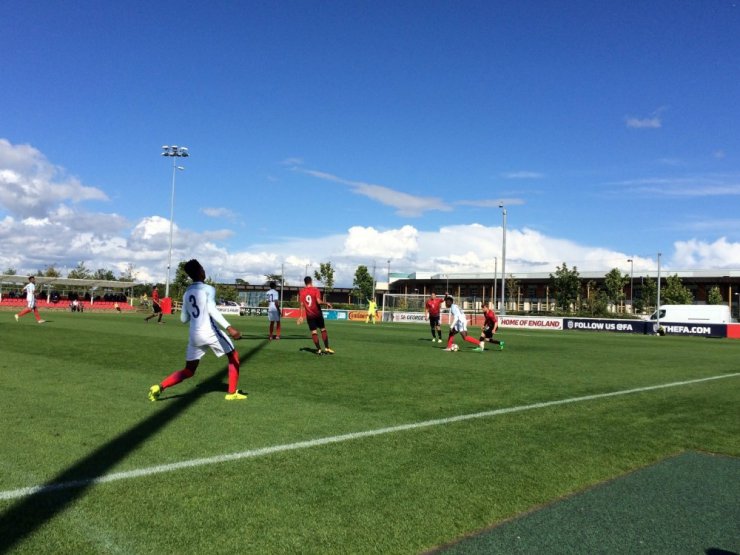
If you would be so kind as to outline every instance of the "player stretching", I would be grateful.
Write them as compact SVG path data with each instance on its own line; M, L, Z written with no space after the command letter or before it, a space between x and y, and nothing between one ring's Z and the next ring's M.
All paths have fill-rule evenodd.
M498 344L500 350L504 350L504 341L493 339L493 335L498 331L498 319L493 309L489 308L489 303L484 301L483 306L484 324L481 330L480 341L480 346L481 350L484 349L486 339L489 343Z
M280 297L279 293L275 290L276 284L275 280L268 283L270 288L267 292L266 296L268 303L269 336L269 340L279 340L281 332L281 317L279 303Z
M28 283L24 286L24 290L26 293L27 307L20 312L14 315L16 321L19 321L19 318L33 311L34 316L39 324L45 323L45 320L41 319L36 303L35 292L35 276L28 276Z
M474 344L478 347L475 350L482 352L484 343L475 339L467 334L467 325L464 313L462 311L457 304L454 304L452 296L446 296L444 300L445 306L449 309L452 320L449 332L446 351L451 351L452 344L454 343L454 334L459 333L464 340Z
M305 287L301 289L299 293L300 307L300 315L297 321L297 325L301 325L305 319L307 322L312 335L312 339L315 346L317 355L328 354L334 354L334 352L329 346L328 334L327 333L321 308L322 303L331 309L331 304L322 300L320 290L313 286L311 277L307 275L304 279ZM324 346L323 353L320 347L317 330L320 330Z
M435 340L435 331L437 337L436 341L442 344L442 336L440 324L440 312L441 304L445 301L441 298L436 297L436 293L432 292L430 297L425 304L425 317L429 320L433 343Z
M205 271L197 260L193 259L185 263L184 270L193 282L186 290L183 299L183 306L180 319L184 323L190 322L189 342L187 347L185 368L172 373L160 383L151 387L148 394L150 401L156 401L165 389L192 377L195 373L201 359L209 347L218 358L226 353L228 360L228 392L225 397L226 401L247 399L247 394L237 389L240 366L239 356L232 342L226 334L216 326L216 322L223 327L233 339L241 338L241 333L230 325L216 307L215 300L215 288L204 283L206 276Z

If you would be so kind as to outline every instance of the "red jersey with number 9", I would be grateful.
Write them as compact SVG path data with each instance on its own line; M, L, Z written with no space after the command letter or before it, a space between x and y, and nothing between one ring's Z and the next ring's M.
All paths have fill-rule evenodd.
M321 299L321 294L319 289L310 285L300 290L299 297L301 305L305 307L306 317L309 318L317 317L322 315L321 309L319 303Z

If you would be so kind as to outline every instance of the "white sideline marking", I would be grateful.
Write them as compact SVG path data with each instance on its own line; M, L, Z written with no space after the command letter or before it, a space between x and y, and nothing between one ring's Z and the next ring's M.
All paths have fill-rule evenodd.
M130 471L117 472L97 477L46 485L34 486L0 492L0 500L10 500L48 492L81 487L134 478L143 477L185 469L237 460L260 457L276 453L309 448L352 440L476 419L593 400L626 395L740 376L740 372L734 373L612 392L518 406L444 418L328 437L256 449L211 457L187 460L175 463L152 466Z

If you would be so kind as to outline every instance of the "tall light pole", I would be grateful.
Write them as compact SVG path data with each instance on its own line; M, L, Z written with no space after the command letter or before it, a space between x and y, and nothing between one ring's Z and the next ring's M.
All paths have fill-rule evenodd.
M387 261L387 293L390 293L390 267L391 261L389 258Z
M505 278L506 249L506 229L507 211L503 202L500 202L498 207L502 209L503 225L502 248L502 266L501 295L502 302L501 315L506 315Z
M493 310L497 310L496 302L497 290L497 265L498 257L494 257L494 281L492 301L493 302L492 309Z
M660 330L660 304L661 286L661 282L660 259L662 253L657 253L657 288L656 311L657 328L656 332Z
M169 247L166 282L165 297L169 297L171 262L172 256L173 234L174 201L175 191L175 178L177 170L184 170L184 167L177 165L177 158L184 158L189 156L189 151L187 147L179 147L176 145L169 146L165 145L161 147L163 151L161 155L167 157L172 157L173 166L172 173L171 196L171 206L169 232Z
M630 276L630 303L631 311L634 315L633 292L633 270L634 262L632 258L631 258L627 260L631 265Z

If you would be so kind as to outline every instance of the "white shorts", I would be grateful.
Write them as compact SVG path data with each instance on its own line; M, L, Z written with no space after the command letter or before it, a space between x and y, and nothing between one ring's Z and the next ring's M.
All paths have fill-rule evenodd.
M457 321L454 326L451 326L451 331L460 332L467 332L467 326L465 321Z
M186 352L186 361L200 360L206 353L209 348L218 358L234 350L234 346L231 340L223 330L217 330L205 337L191 337Z
M276 308L269 308L268 311L268 320L271 322L279 322L280 320L280 311Z
M36 305L36 300L34 299L27 300L27 305L29 309L34 309Z

